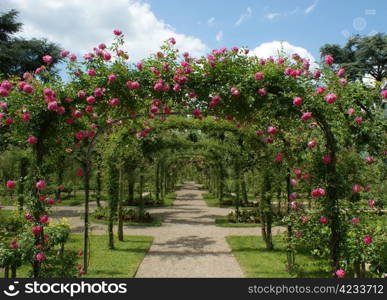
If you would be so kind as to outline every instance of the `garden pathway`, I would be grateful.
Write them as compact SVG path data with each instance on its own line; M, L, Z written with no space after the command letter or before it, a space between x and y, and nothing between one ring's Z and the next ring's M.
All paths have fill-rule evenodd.
M220 215L206 205L201 195L202 193L194 183L188 181L177 193L177 197L169 214L165 215L164 222L149 251L139 268L135 277L244 277L243 273L239 265L233 255L224 237L224 228L216 227L213 220ZM255 227L255 233L258 231Z

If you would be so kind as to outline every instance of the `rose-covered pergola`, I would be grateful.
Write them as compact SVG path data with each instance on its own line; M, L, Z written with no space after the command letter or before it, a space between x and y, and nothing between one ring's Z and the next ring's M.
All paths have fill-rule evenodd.
M65 82L49 73L51 59L48 55L42 58L44 64L32 74L25 73L22 80L15 78L2 81L0 89L1 100L0 129L3 147L13 144L23 147L31 147L34 154L34 168L33 179L26 183L9 180L6 184L10 190L22 183L28 192L25 211L35 246L30 252L34 276L39 277L40 264L44 261L47 236L45 232L50 207L56 201L45 196L45 167L43 163L47 152L55 151L72 156L81 163L85 192L84 271L87 272L90 172L93 167L95 145L124 124L137 139L146 138L154 127L163 128L164 121L178 115L188 119L207 120L205 116L211 116L214 126L223 119L238 132L254 131L261 145L260 150L263 154L262 166L274 171L265 173L265 187L278 175L286 173L287 195L289 200L288 231L288 267L292 268L294 244L301 241L313 243L313 238L323 225L327 234L323 238L329 246L330 266L333 276L344 277L343 260L359 263L368 262L373 252L373 240L380 238L366 222L358 222L360 213L371 217L376 199L370 202L371 211L363 205L373 184L379 183L368 175L374 163L381 163L385 156L385 123L379 108L380 99L387 98L387 91L378 87L370 88L358 82L348 82L345 77L345 70L334 64L334 58L328 55L319 69L310 70L310 62L296 54L291 57L259 58L249 55L247 48L215 49L207 57L194 58L188 53L181 53L175 47L176 39L170 38L156 54L135 64L129 62L129 55L123 50L124 36L120 30L114 30L115 42L108 47L102 43L81 59L67 51L62 51L61 56L67 59L69 80ZM322 210L314 215L304 211L297 201L297 187L307 181L311 187L310 194L318 200ZM348 253L359 246L366 259L358 261ZM183 126L184 120L175 126Z

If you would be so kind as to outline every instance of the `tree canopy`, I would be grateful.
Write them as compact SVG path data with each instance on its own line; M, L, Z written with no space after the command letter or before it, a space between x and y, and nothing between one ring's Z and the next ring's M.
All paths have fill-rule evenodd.
M337 44L325 44L320 49L321 57L327 55L331 55L335 58L335 62L343 67L346 71L350 79L354 80L359 79L361 80L364 76L368 74L378 81L380 81L387 76L387 36L383 33L379 33L372 36L364 36L356 35L349 39L343 47Z
M0 15L0 73L9 76L13 75L21 77L24 72L33 72L43 65L42 57L49 54L52 58L52 61L49 66L45 66L53 73L55 73L54 65L61 61L60 53L61 49L60 46L45 39L27 39L13 36L21 30L23 24L16 21L19 13L15 10L11 10Z

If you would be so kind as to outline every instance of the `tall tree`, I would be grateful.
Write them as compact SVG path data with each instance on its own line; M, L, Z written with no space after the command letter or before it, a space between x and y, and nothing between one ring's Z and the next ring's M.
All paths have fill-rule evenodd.
M22 23L17 22L18 11L14 10L9 11L0 15L0 76L2 75L7 77L12 75L21 76L25 72L32 72L34 71L43 64L42 57L45 55L50 55L53 59L53 60L49 67L50 72L55 73L56 71L54 67L55 64L61 61L60 53L61 49L57 44L50 42L45 39L28 39L14 37L14 35L20 31L22 26Z
M18 13L17 11L13 9L6 13L3 13L0 17L0 41L8 41L11 37L11 36L19 31L20 31L21 27L22 27L22 23L19 23L16 21Z
M387 75L387 35L383 33L379 33L371 36L364 36L356 35L350 38L344 46L342 47L336 44L326 44L319 49L322 57L329 54L335 58L335 63L341 64L342 67L345 68L350 79L354 80L361 79L368 74L378 81L382 81Z

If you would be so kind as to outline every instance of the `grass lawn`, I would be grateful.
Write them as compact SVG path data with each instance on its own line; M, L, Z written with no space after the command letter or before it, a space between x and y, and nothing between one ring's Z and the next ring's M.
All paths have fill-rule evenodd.
M236 223L228 222L227 217L218 217L220 218L216 218L215 221L216 226L221 227L260 227L260 224L256 223Z
M152 226L161 226L163 221L161 218L157 217L153 217L153 218L152 222L148 223L132 222L124 222L124 225L129 226L145 226L143 227ZM108 224L108 221L106 220L101 219L97 219L90 215L90 221L95 223ZM117 221L115 221L114 224L117 225Z
M91 255L88 275L83 276L89 278L107 278L134 277L139 266L150 247L153 241L153 237L143 236L124 236L124 241L122 242L115 240L115 250L109 250L107 247L108 243L106 235L90 235ZM83 235L77 234L72 234L69 240L66 244L66 249L69 249L78 251L83 249ZM24 265L17 270L18 278L27 277L31 267L30 265ZM82 259L80 258L78 263L82 264ZM0 276L3 277L3 272L0 272Z
M207 206L212 207L221 207L232 208L236 206L232 205L222 205L219 203L219 199L210 193L205 193L201 195L203 196L203 198L205 201L207 205ZM229 200L233 199L233 197L224 197L224 200Z
M4 206L8 206L17 205L17 201L16 196L13 196L12 198L9 196L1 196L0 199L0 205Z
M293 277L285 271L286 256L285 243L282 236L273 237L273 239L275 250L271 251L265 250L265 245L261 236L228 236L226 239L230 246L234 255L239 263L246 276L250 278L284 278ZM298 253L296 256L296 263L304 265L305 273L302 277L307 278L311 278L315 277L319 278L324 277L329 277L329 274L321 272L317 266L318 261L306 253ZM322 261L320 265L324 265Z
M151 198L151 196L148 194L144 196L143 197L144 202L145 200L145 207L163 207L172 206L174 201L176 198L176 193L174 192L173 192L166 194L163 203L159 204L156 204L146 203L147 200L148 202ZM138 197L135 197L134 203L135 201L136 205L125 205L125 201L124 203L125 207L131 208L135 208L139 206L136 204L140 201ZM152 199L155 200L155 194L153 191L152 194Z
M6 217L4 218L11 216L13 214L14 210L10 210L0 209L0 217Z
M216 226L221 227L261 227L261 224L259 223L236 223L230 222L228 221L226 216L224 217L220 217L215 219L215 222ZM278 221L273 221L272 227L273 226L281 226L286 225L280 220L276 220Z
M202 193L203 198L208 206L211 207L234 208L235 208L235 204L234 203L235 197L233 196L225 196L224 195L223 200L227 202L227 204L220 204L219 199L210 193L204 193L203 195ZM248 197L248 201L256 201L256 198L252 197ZM244 207L240 206L240 208L241 210L250 208L252 207Z
M176 193L174 192L170 193L169 193L165 195L164 204L161 206L172 206L174 201L176 198Z

